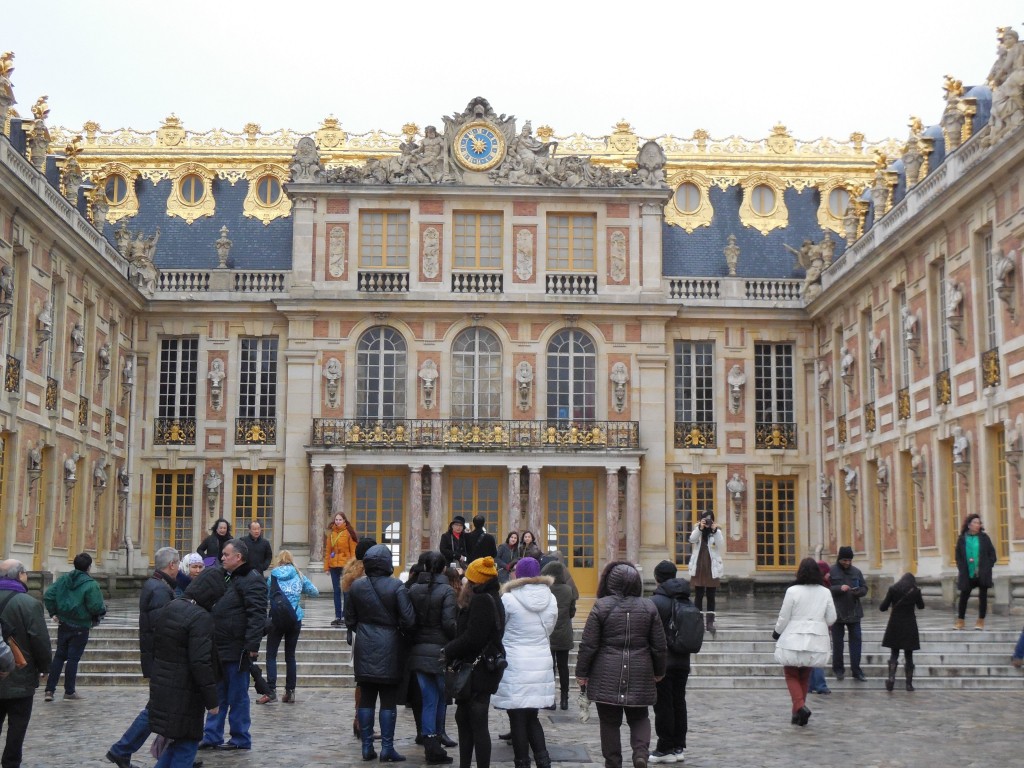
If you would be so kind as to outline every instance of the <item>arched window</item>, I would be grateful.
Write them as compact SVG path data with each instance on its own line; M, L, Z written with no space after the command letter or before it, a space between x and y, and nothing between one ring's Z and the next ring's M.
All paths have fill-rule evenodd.
M596 418L596 350L593 340L585 333L576 329L565 329L556 334L549 343L547 354L547 416L548 420L573 421L592 420Z
M366 331L360 338L357 349L357 419L369 421L390 421L404 419L406 414L406 347L403 337L394 328L379 326Z
M485 328L472 328L462 331L456 338L452 346L451 413L453 419L476 420L501 418L501 403L502 363L500 342L493 332Z

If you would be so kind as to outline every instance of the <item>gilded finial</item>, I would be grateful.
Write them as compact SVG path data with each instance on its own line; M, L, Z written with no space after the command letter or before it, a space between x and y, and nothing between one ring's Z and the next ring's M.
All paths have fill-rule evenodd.
M785 125L778 121L772 129L772 136L781 137L788 137L789 135L788 129Z
M413 140L419 129L416 123L410 122L402 125L402 132L408 142Z
M944 81L943 88L948 98L951 96L961 96L963 93L963 85L961 80L953 78L953 76L946 74Z
M887 167L889 162L887 156L882 152L878 150L874 150L875 160L875 166L876 170L885 170Z
M624 118L623 118L615 124L615 133L632 133L632 127L630 123Z
M553 128L547 125L541 125L537 130L537 137L542 141L550 141L554 133Z
M911 129L911 133L915 136L919 136L923 131L923 125L921 120L919 117L911 115L909 121L908 125Z
M45 120L49 114L50 110L47 103L48 95L42 95L31 108L33 115L36 120Z
M80 143L84 140L82 135L75 135L67 145L65 149L65 156L69 159L75 158L84 151Z
M165 118L161 127L164 128L181 128L182 126L181 120L172 112L169 116Z
M328 115L322 122L321 128L330 130L339 128L339 120L332 115Z
M0 76L7 77L14 69L13 61L14 57L14 53L10 51L5 51L0 57Z

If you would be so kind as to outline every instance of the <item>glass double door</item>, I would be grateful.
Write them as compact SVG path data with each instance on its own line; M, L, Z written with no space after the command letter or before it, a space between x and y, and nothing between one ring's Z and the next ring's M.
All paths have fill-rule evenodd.
M596 524L597 512L597 483L593 477L562 477L556 476L547 478L545 484L545 497L544 550L556 547L563 554L564 560L580 592L584 597L596 594L598 575L597 538Z

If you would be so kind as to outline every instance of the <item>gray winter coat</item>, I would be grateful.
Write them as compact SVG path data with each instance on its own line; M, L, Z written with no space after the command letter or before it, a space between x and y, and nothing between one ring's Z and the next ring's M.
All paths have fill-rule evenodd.
M576 601L574 597L572 588L567 584L565 567L559 562L550 562L541 569L542 575L551 577L555 580L551 587L551 591L556 601L558 612L555 628L550 638L550 646L552 651L570 651L574 645L574 637L572 621L576 611Z
M860 622L863 617L863 610L859 599L867 595L867 588L865 580L861 571L852 565L846 570L837 563L830 568L831 591L837 614L837 623L847 624ZM841 588L846 585L851 588L844 592Z

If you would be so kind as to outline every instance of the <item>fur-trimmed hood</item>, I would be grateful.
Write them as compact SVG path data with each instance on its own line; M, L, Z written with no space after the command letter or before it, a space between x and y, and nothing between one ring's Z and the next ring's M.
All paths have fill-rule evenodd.
M502 595L528 584L543 584L549 587L555 582L554 577L547 575L540 575L540 576L520 578L510 580L501 586L500 591Z
M353 582L365 575L364 564L362 560L358 560L352 559L344 568L342 578L342 592L348 592Z

